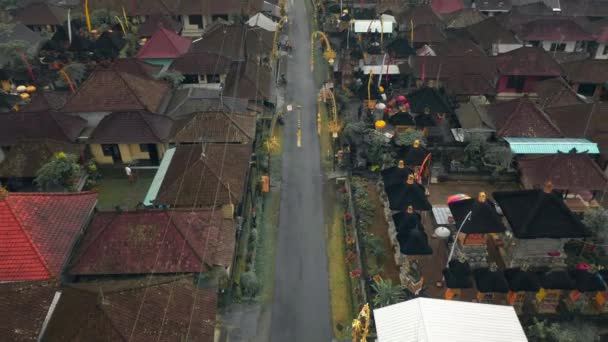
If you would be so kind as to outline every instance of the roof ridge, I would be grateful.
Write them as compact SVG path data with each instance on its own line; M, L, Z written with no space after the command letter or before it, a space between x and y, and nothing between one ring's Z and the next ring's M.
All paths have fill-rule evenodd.
M128 337L123 335L123 333L118 329L118 325L113 321L110 314L104 308L103 302L100 306L96 298L95 303L95 308L97 308L110 323L112 327L122 339L124 342L128 342ZM98 295L99 297L99 293L95 293Z
M164 141L163 140L159 135L155 128L153 126L148 120L146 116L149 114L152 115L161 115L159 114L155 114L147 112L141 111L137 111L137 113L144 122L148 127L152 133L158 140L160 142Z
M13 209L7 200L3 200L5 201L0 201L0 203L4 202L7 208L9 213L13 218L19 225L19 228L26 237L29 245L36 255L50 278L55 276L50 270L42 254L38 249L34 243L30 234L24 229L24 224L14 212Z
M109 71L114 72L126 86L129 92L134 96L135 96L136 101L143 107L143 110L147 110L150 111L150 108L145 104L143 102L135 91L131 86L127 80L122 76L123 72L111 69L107 71ZM130 75L139 78L141 77L134 75Z
M216 178L218 181L224 188L228 193L229 199L232 203L233 199L232 190L231 192L229 186L227 186L223 180L223 178L218 175L213 169L213 168L206 163L206 161L207 157L200 161L203 163ZM219 191L219 190L220 189L216 190ZM222 144L225 145L227 144Z
M105 224L92 238L88 244L80 246L78 249L78 254L74 256L73 260L70 263L69 269L74 268L78 263L78 262L86 253L90 247L94 245L94 244L112 223L120 216L121 212L115 212L114 217Z
M231 121L233 125L237 127L237 129L241 131L242 135L243 134L250 139L252 139L253 138L230 116L236 114L234 113L230 113L231 115L227 112L222 109L222 110L218 111L225 115L227 119Z
M190 249L196 256L199 260L200 260L201 264L205 264L206 262L203 257L203 256L198 253L198 252L190 242L189 240L182 231L180 227L174 222L172 217L168 213L166 214L174 227L177 231L180 236L184 239L185 244L187 244ZM182 253L180 251L180 264L181 262L181 255Z

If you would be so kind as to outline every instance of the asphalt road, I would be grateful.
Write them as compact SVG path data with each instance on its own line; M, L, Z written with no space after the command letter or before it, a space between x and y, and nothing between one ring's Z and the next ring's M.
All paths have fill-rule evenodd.
M294 112L286 115L283 144L282 189L277 245L274 291L271 321L271 342L313 341L318 342L331 341L332 337L328 277L328 265L325 228L323 213L323 177L320 163L321 158L316 126L316 90L309 64L310 52L310 17L305 6L305 0L291 1L290 16L291 27L290 38L294 44L293 56L289 61L287 77L287 102L301 105L302 147L297 146L298 113Z

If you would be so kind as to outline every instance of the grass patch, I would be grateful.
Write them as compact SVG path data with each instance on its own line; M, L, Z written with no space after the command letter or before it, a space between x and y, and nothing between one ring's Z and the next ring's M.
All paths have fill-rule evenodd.
M135 208L138 203L142 202L153 180L156 170L133 170L137 177L136 181L130 184L122 168L118 169L100 169L102 178L96 187L98 190L98 208L101 210L112 210L117 206L130 210Z
M260 298L263 303L267 304L271 302L273 290L275 265L278 216L280 208L280 190L276 190L268 193L264 199L264 209L261 224L257 227L259 244L258 245L255 263L258 276L261 286Z
M338 324L344 327L349 326L354 314L352 310L351 285L348 275L348 267L346 263L346 247L343 224L343 211L338 202L334 201L333 206L334 206L332 218L328 224L328 244L330 299L331 297L332 324L334 336L341 338L346 337L344 330L340 331L338 328Z
M321 115L321 131L320 138L321 160L321 164L324 171L327 172L331 171L333 166L333 156L334 154L331 135L328 124L329 124L328 113L327 108L325 104L321 102L320 108L318 108Z

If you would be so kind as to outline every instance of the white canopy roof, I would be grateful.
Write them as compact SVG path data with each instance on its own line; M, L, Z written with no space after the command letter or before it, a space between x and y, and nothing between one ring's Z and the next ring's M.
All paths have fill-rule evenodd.
M374 75L384 74L383 75L387 74L392 75L396 75L400 74L400 72L398 66L396 65L390 64L392 65L384 65L383 67L380 65L365 65L361 68L364 74L369 74L370 70L372 71Z
M277 29L276 28L277 23L272 20L261 13L258 13L253 16L247 21L247 24L252 27L259 27L268 31L273 32Z
M374 32L377 30L379 33L383 31L385 33L392 33L394 25L392 21L389 20L385 21L375 20L354 20L354 31L357 33L361 33Z
M374 310L375 323L379 342L520 342L527 342L527 339L513 307L508 306L474 303L425 298L418 298L404 302Z

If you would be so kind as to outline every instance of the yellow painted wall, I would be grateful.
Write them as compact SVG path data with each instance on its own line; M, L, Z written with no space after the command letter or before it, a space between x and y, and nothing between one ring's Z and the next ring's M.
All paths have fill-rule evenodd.
M129 163L133 161L133 156L132 158L130 146L127 144L118 144L118 147L120 151L121 158L124 164L125 163Z
M89 147L95 161L99 164L113 164L113 160L111 156L104 156L102 148L100 144L91 144Z
M167 145L165 144L158 144L157 147L159 158L161 161L167 149Z
M129 145L128 145L132 159L146 160L150 159L150 156L148 152L142 152L139 144L131 144ZM123 160L124 162L124 157Z

